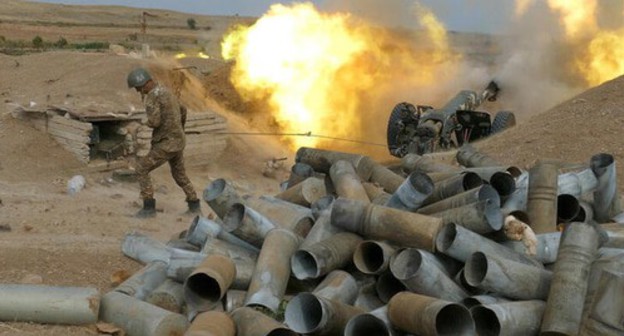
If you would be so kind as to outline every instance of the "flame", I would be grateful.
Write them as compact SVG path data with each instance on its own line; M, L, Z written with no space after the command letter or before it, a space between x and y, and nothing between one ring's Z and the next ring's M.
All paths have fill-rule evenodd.
M624 13L621 13L621 23L619 27L604 28L600 26L598 18L598 10L600 5L604 11L612 11L609 3L596 0L548 0L547 4L553 14L557 16L563 32L562 41L566 51L567 62L563 64L569 74L576 76L580 75L587 86L595 86L624 74ZM535 0L516 0L516 12L521 15L526 12L527 7L535 3Z
M578 38L583 34L590 34L597 30L596 12L597 6L597 0L548 0L548 5L552 10L560 13L564 29L567 37L573 39Z
M179 53L175 55L174 58L177 59L183 59L187 57L188 56L184 53Z
M406 86L429 82L434 79L437 67L451 58L446 42L445 30L425 8L418 9L432 44L426 53L417 53L413 50L400 44L386 31L345 13L319 13L311 3L299 3L289 6L276 4L251 27L239 27L226 35L222 43L222 53L224 60L236 60L231 80L242 96L249 98L267 97L275 120L283 133L308 133L334 138L371 140L374 136L366 132L367 124L380 118L371 115L382 114L385 122L392 106L387 103L383 111L371 111L375 101L399 81ZM293 149L303 146L318 146L321 140L315 137L297 137L287 139ZM379 123L375 122L374 126L379 130Z
M204 59L211 59L209 58L211 57L203 52L199 52L197 55L197 57Z

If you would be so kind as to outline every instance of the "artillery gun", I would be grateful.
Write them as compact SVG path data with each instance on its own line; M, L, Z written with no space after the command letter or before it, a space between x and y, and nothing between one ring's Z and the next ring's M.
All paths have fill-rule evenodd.
M387 142L389 151L393 156L402 157L410 153L419 154L419 155L458 147L465 143L470 142L492 135L515 125L515 115L509 111L499 111L491 121L490 113L475 111L485 100L495 101L500 90L495 82L491 81L481 94L468 90L461 91L442 108L436 109L430 106L419 105L415 106L406 102L399 103L393 109L389 119L387 130Z

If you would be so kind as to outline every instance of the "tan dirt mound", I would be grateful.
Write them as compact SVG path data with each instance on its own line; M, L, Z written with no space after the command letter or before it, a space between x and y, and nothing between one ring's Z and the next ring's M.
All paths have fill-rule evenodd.
M514 164L526 168L530 167L536 160L548 158L573 163L588 164L591 156L600 153L607 153L613 155L621 168L624 161L624 143L622 139L622 131L624 127L624 75L576 96L547 111L534 115L524 122L509 130L485 140L476 146L482 151L507 164ZM618 184L621 190L624 186L624 176L619 175ZM619 172L624 172L620 167Z

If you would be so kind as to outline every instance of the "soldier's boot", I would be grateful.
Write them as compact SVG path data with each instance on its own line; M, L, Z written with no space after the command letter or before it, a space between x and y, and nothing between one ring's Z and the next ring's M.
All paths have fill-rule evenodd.
M187 201L188 207L188 209L187 214L200 215L201 215L201 211L200 200L194 200L192 201Z
M155 199L151 198L153 199L144 199L143 202L143 207L141 210L136 213L135 217L138 218L148 218L155 217L156 215L156 208Z

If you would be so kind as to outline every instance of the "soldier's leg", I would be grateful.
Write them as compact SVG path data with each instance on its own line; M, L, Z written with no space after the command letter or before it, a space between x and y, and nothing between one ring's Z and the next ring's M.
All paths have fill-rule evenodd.
M145 200L145 199L154 199L154 191L151 179L149 173L166 162L169 158L166 152L156 149L151 149L145 157L140 157L137 161L136 173L140 188L140 197Z
M186 173L184 165L183 150L174 155L170 158L169 163L171 170L172 175L174 179L178 186L182 188L186 196L186 201L197 201L198 197L194 188L191 182Z

